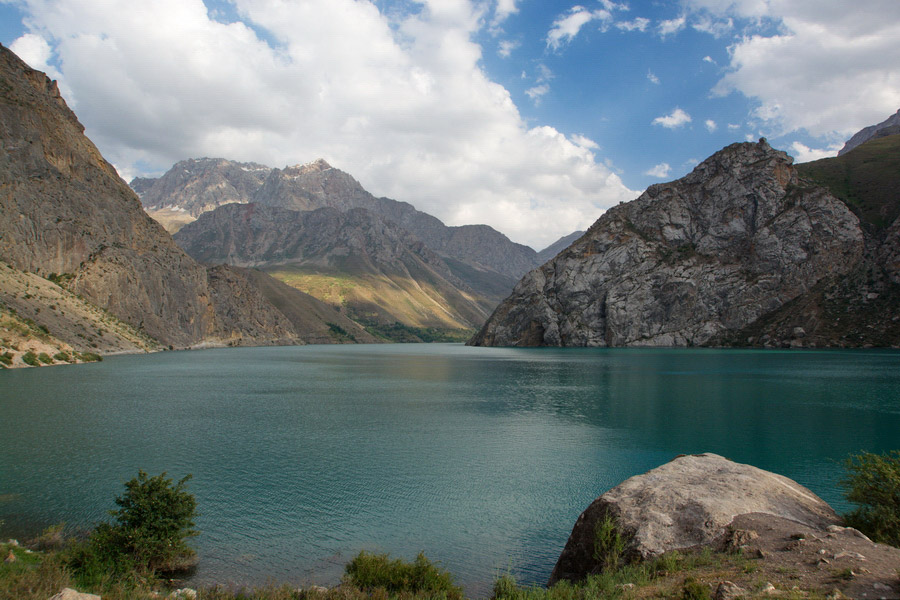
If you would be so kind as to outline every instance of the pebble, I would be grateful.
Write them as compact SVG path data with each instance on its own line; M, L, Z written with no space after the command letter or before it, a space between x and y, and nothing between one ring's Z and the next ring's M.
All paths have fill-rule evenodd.
M855 552L843 551L833 555L835 560L843 558L849 558L862 561L866 560L864 556Z

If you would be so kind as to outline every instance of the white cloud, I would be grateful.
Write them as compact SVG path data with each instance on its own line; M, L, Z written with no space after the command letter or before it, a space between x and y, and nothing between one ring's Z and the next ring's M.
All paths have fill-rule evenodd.
M645 175L651 176L659 178L665 178L669 176L671 169L670 165L666 163L661 163L644 172Z
M23 0L31 32L48 41L59 60L62 81L73 91L67 97L103 154L125 174L161 170L186 157L215 156L279 166L323 158L357 178L371 192L409 202L451 224L488 223L518 241L542 247L570 231L590 225L607 207L635 196L588 147L549 127L528 126L505 88L489 80L480 64L483 49L472 38L485 25L479 2L424 0L421 9L409 15L383 15L373 3L354 0L310 0L288 4L280 0L233 0L241 21L227 24L212 20L201 0L103 0Z
M494 12L494 17L492 21L492 26L497 27L511 15L518 13L517 0L498 0Z
M634 31L645 32L650 23L649 19L641 17L638 17L630 21L621 21L616 23L615 26L619 29L625 31Z
M717 65L716 61L710 56L708 56L710 55L704 56L703 61L714 65Z
M741 128L741 124L738 124L728 123L727 126L729 130L736 130Z
M652 83L657 85L661 83L659 79L652 71L648 71L647 75L647 79Z
M664 37L674 34L684 29L686 22L686 18L684 15L674 19L661 21L657 29L660 35Z
M58 71L49 64L52 57L52 50L50 45L42 36L32 33L26 33L11 43L9 49L11 50L32 68L38 70L45 72L50 77L55 79L59 77Z
M680 108L676 107L669 115L662 116L655 118L651 123L655 125L660 125L666 128L673 129L683 126L692 121L690 115Z
M504 58L508 58L511 54L513 50L517 49L521 44L517 41L507 40L503 40L499 43L498 50L498 55Z
M718 127L717 123L713 120L708 118L705 122L705 126L710 133L714 132L716 131Z
M540 104L542 97L547 94L550 90L549 85L545 84L541 84L530 88L525 91L525 93L536 105Z
M570 136L570 140L577 145L583 148L590 149L599 149L599 145L594 141L581 134L575 134Z
M712 18L707 15L701 15L696 21L691 24L692 28L698 31L710 34L717 38L722 37L732 32L734 25L733 20L729 18L725 19L716 19Z
M603 8L592 10L580 5L573 6L568 12L556 18L546 38L547 47L556 50L576 37L583 27L592 21L601 21L600 30L605 31L613 21L613 11L628 11L628 6L623 3L616 3L609 0L599 0ZM616 24L621 29L628 29L620 24ZM634 22L639 22L643 20L638 18Z
M754 115L773 137L803 130L814 136L829 139L843 139L865 126L880 122L900 107L900 62L897 51L897 41L900 37L900 3L895 0L861 0L850 7L840 0L687 0L688 8L697 12L743 19L750 23L763 21L775 24L764 32L760 30L741 38L729 48L730 60L729 71L713 90L717 95L739 92L757 103Z
M795 140L791 145L791 155L794 156L796 163L803 163L836 156L843 144L833 145L824 149L819 149L811 148Z

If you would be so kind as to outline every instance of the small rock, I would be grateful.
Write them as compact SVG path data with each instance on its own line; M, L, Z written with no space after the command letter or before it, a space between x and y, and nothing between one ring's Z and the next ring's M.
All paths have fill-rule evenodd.
M768 556L766 552L761 549L757 549L755 554L757 558L762 559L766 558Z
M775 587L772 583L769 582L768 581L762 590L762 594L763 593L767 595L772 595L777 594L777 591Z
M315 585L313 585L309 587L309 591L317 593L326 593L328 592L328 588L326 587Z
M626 583L624 584L620 584L616 586L617 588L622 590L624 591L633 589L636 585L632 583Z
M4 563L12 563L17 561L18 560L14 553L12 549L10 549L9 552L8 556L4 559Z
M806 336L806 332L804 328L797 326L799 327L794 327L792 333L794 338L802 338Z
M17 540L13 539L9 539L6 543L6 544L14 547L18 547L19 546L19 542Z
M745 549L750 542L759 538L758 532L751 530L732 530L727 533L725 545L727 551L734 552Z
M844 558L848 558L863 561L867 559L864 556L855 552L843 551L834 555L834 559L836 560Z
M893 591L892 587L888 586L879 582L877 582L873 584L874 589L880 591Z
M824 549L820 549L818 552L819 555L824 555L826 554L826 550Z
M841 591L836 588L826 598L826 600L843 600L847 597L841 593Z
M714 597L715 600L731 600L739 598L746 597L748 593L744 589L730 581L723 581L718 584Z
M170 593L167 597L170 600L195 600L198 596L196 590L189 588L180 588L182 589L177 589Z
M830 564L830 561L823 557L822 557L817 560L816 564L820 566L822 565L826 565Z
M85 593L80 593L76 590L69 588L65 588L60 592L49 599L52 600L101 600L101 596Z

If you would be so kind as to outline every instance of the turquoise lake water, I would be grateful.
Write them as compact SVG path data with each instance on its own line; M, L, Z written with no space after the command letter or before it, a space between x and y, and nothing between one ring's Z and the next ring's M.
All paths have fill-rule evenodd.
M598 495L628 477L651 469L682 453L713 452L794 478L843 511L840 461L852 452L900 449L900 351L814 351L470 348L458 345L371 345L225 349L112 357L98 364L0 371L0 537L22 537L56 521L83 528L105 518L124 482L143 469L153 474L166 470L174 478L193 473L189 488L198 498L200 536L192 541L201 558L193 583L336 583L346 562L362 548L412 559L420 550L449 569L470 594L486 596L496 574L510 572L523 582L544 584L578 514Z

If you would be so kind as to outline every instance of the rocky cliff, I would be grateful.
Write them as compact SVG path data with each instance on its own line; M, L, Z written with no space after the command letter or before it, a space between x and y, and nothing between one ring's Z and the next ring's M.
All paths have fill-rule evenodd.
M800 178L789 156L762 141L730 145L698 165L691 174L674 182L652 186L636 200L610 209L579 240L548 263L526 275L470 343L478 345L623 346L684 346L720 343L723 337L743 329L828 281L839 280L860 264L867 246L857 217L828 191Z
M29 67L6 48L0 47L0 250L0 259L12 268L65 282L65 287L164 345L186 347L201 343L269 343L274 340L302 343L301 336L255 288L208 270L186 255L165 231L143 211L137 197L84 134L84 128L60 96L55 82Z
M204 214L176 234L175 239L192 257L209 264L227 263L232 265L260 267L282 273L289 281L291 273L345 279L345 289L336 303L354 317L391 323L398 321L418 327L471 328L482 324L494 302L477 294L458 278L440 257L419 240L397 225L363 208L352 208L345 212L331 207L302 212L257 204L239 205L234 204Z

